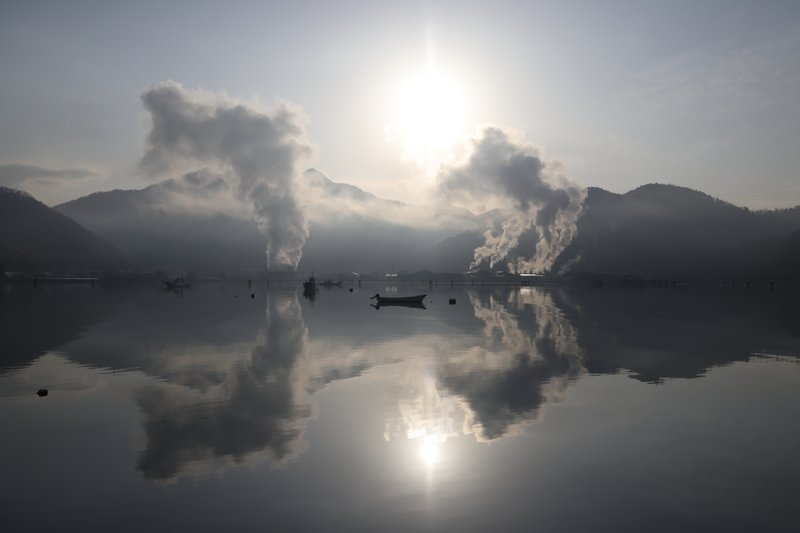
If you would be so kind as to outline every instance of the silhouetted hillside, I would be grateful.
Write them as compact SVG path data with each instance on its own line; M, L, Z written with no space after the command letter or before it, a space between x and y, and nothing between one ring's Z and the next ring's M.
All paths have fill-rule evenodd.
M59 212L52 209L25 193L0 186L0 264L8 271L80 271L117 270L125 266L126 261L114 246Z
M474 254L474 249L483 244L484 238L479 232L473 231L466 231L445 239L432 248L430 255L431 262L428 268L436 272L463 272L467 270L473 260Z
M798 267L797 237L791 236L800 229L800 208L756 212L727 203L695 190L669 185L649 184L623 194L616 194L597 188L589 188L584 210L579 220L577 236L555 263L554 270L629 273L650 277L680 277L704 279L791 277Z

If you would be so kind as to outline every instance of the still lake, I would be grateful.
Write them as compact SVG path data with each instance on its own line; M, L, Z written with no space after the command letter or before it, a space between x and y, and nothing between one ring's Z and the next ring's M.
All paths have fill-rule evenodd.
M295 287L231 282L199 285L179 294L142 285L0 285L0 487L3 531L727 531L798 531L800 512L800 291L716 287L613 289L402 285L323 289L312 302ZM427 292L427 309L370 306L368 296Z

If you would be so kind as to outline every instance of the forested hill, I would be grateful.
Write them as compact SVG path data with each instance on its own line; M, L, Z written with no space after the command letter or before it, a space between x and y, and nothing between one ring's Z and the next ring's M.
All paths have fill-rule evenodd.
M697 279L728 279L793 278L800 270L800 207L770 211L754 211L733 205L692 189L669 185L649 184L623 194L616 194L597 188L590 188L578 226L578 235L559 258L554 268L555 272L566 267L574 271L627 273L650 277L681 277Z

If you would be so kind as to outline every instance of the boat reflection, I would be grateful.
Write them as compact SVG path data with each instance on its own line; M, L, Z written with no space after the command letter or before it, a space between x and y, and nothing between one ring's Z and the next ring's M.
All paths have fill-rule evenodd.
M318 290L316 289L304 289L302 294L304 298L313 304L316 299L318 294Z
M427 310L426 306L421 302L380 302L376 304L370 304L371 307L379 311L382 307L402 307Z

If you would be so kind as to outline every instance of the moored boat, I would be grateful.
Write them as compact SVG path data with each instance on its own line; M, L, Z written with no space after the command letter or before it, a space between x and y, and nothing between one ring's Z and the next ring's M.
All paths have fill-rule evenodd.
M421 304L426 296L426 294L412 296L396 297L384 297L379 294L375 294L375 295L369 299L376 299L379 305L385 305L394 303L401 304Z

